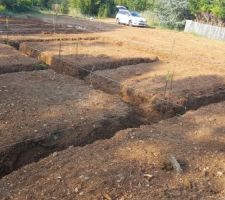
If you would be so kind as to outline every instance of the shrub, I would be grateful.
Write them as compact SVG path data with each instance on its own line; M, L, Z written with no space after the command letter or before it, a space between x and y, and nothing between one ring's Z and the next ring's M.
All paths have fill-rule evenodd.
M6 6L1 4L0 5L0 13L2 13L6 11Z
M167 27L172 28L180 29L184 27L185 23L185 19L189 18L190 16L189 6L188 0L158 0L155 10L157 16L159 20L160 25Z

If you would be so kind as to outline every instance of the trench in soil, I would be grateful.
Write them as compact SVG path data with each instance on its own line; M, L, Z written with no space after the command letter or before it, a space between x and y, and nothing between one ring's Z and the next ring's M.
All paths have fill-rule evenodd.
M89 128L90 132L82 133L82 128L84 132L88 128L85 126L81 127L81 131L76 128L66 128L62 130L57 130L53 132L47 133L43 136L39 138L33 138L22 141L6 147L0 151L0 178L1 178L24 166L34 162L36 162L54 152L63 150L71 146L84 146L88 144L92 143L97 140L108 139L114 136L116 132L125 129L138 127L142 124L138 117L135 113L132 112L127 115L128 116L120 117L115 116L111 118L99 120L97 123L97 128ZM10 44L15 48L18 48L14 44ZM88 125L92 127L93 123Z
M110 69L114 69L127 65L134 65L144 63L150 63L158 61L158 57L146 57L148 56L141 57L140 55L136 57L123 57L116 59L112 58L108 58L108 60L101 59L101 55L94 57L89 57L89 55L83 57L79 55L74 55L73 62L69 61L68 58L64 59L63 55L61 56L55 55L51 55L51 53L43 52L37 48L36 47L32 47L32 44L26 43L22 43L19 48L21 52L25 54L34 58L36 58L45 63L51 68L55 71L59 73L68 75L76 77L83 79L87 76L92 72L99 70ZM78 61L76 63L76 59L79 60L85 59L90 63L83 64ZM89 40L88 38L85 40ZM106 44L110 44L112 43L108 43Z
M23 166L31 163L36 162L42 158L46 157L50 154L54 152L63 150L71 146L84 146L92 143L97 140L106 139L113 137L115 133L121 130L129 128L134 128L140 126L141 123L139 122L138 118L133 117L134 115L130 113L128 116L119 117L115 116L110 118L101 119L95 123L96 128L92 128L93 124L89 123L82 126L57 130L53 132L44 134L44 135L38 138L34 138L28 139L24 141L19 142L11 146L1 149L0 156L0 178L18 169Z
M6 38L2 40L2 43L7 44L13 47L17 50L19 50L21 43L28 42L44 42L49 41L47 42L52 41L75 41L79 40L77 41L88 40L96 40L100 37L89 36L91 37L83 37L79 36L81 37L76 36L72 37L64 38L56 37L58 38L52 38L50 34L49 37L50 38L41 39L43 38L37 39L32 39L20 40L16 40L12 39L14 40L9 39L7 40Z
M48 134L44 137L36 139L32 139L19 143L7 148L0 153L0 177L2 177L25 165L35 162L43 158L56 151L60 151L69 147L70 146L83 146L92 143L97 140L104 139L108 139L114 136L115 133L121 130L128 128L132 128L140 126L142 124L149 124L158 122L161 120L172 117L178 114L184 114L188 110L198 109L203 106L213 103L220 102L225 100L225 88L221 89L221 87L218 91L213 94L209 95L202 96L197 98L190 99L186 103L186 109L183 110L184 106L177 106L161 103L153 106L158 114L154 119L149 117L147 112L144 118L136 114L143 112L143 110L138 110L138 107L133 107L134 111L130 113L128 118L118 119L107 119L104 121L100 122L101 126L97 129L93 129L90 133L87 133L82 136L82 132L77 134L81 136L77 138L71 133L75 133L76 129L59 130ZM17 48L18 46L14 44L11 45ZM135 95L132 97L136 102ZM71 139L71 135L74 136Z
M56 23L54 27L54 24L43 22L35 20L33 21L33 25L30 21L29 25L26 21L27 20L21 21L16 21L18 20L12 21L8 20L8 26L6 23L6 18L4 21L0 21L0 26L1 24L0 30L2 34L13 35L19 34L23 35L30 34L38 34L36 33L43 34L41 33L47 34L62 33L66 33L71 34L69 33L76 34L86 32L85 30L76 28L75 26L69 27L65 26L61 26L57 24Z
M166 101L163 99L158 99L157 102L150 102L145 104L151 104L150 109L144 107L144 109L139 107L139 105L135 106L137 115L142 116L142 123L148 124L152 123L156 123L162 120L185 114L188 111L192 110L196 110L204 106L225 101L225 85L223 89L216 89L213 93L200 96L193 97L188 99L182 104L178 104L171 101ZM152 115L152 111L154 112Z

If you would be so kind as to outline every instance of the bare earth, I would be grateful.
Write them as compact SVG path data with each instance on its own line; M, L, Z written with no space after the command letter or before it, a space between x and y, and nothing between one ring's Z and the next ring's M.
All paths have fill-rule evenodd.
M225 42L216 41L181 32L160 29L127 27L115 24L114 20L87 20L64 16L57 16L54 32L51 15L37 15L35 19L31 15L24 19L10 19L8 34L6 34L5 19L0 18L0 96L0 178L0 199L31 200L35 199L134 200L182 199L197 200L225 200ZM39 67L40 61L47 63L52 70L35 71L37 62ZM29 70L33 72L17 72ZM10 45L21 51L14 50Z
M36 160L56 150L63 149L71 145L84 145L90 143L99 138L109 138L117 131L128 127L135 126L136 121L132 121L130 117L131 109L116 96L109 95L103 92L94 90L85 85L82 81L69 77L60 75L50 70L35 72L28 72L0 75L0 156L0 176L13 170L25 164Z
M34 57L38 58L52 67L56 72L63 73L74 76L82 77L88 74L88 71L92 71L115 68L125 65L152 62L157 59L149 53L142 50L138 50L134 49L128 47L122 43L118 42L114 43L106 39L91 39L87 38L86 40L69 41L44 42L32 42L24 43L20 45L20 51Z
M109 93L120 94L123 100L137 107L137 112L143 116L143 123L155 122L165 118L173 116L177 113L182 114L187 110L196 109L204 105L220 101L225 99L224 79L225 71L224 67L225 59L225 46L223 42L210 40L185 33L166 30L144 29L121 26L107 30L103 29L99 32L93 29L93 35L100 39L90 41L85 39L86 48L82 47L82 40L80 47L76 48L77 42L63 42L61 45L62 63L57 59L59 54L59 42L39 43L25 43L21 45L21 51L31 56L38 57L44 62L49 64L58 72L80 77L84 78L88 73L86 69L93 72L90 77L86 77L87 83L97 88ZM155 61L154 57L158 57L160 61L148 64L133 65L145 62L141 59L133 61L134 57L139 55L143 56L147 55ZM95 24L96 22L87 21L87 23L81 20L81 26L87 26L91 23ZM117 62L113 60L125 57L128 61ZM101 42L96 45L96 41L103 40L103 38L107 38L105 43ZM168 75L172 76L172 79L165 83ZM65 21L61 18L62 23L73 23L70 21ZM214 50L209 52L209 48ZM40 55L39 50L43 52ZM110 59L109 62L104 61Z
M118 132L114 138L110 140L100 141L82 148L71 148L62 152L56 153L41 161L23 168L0 180L0 197L4 199L97 199L130 199L134 200L145 199L207 199L224 200L225 190L225 157L224 153L225 149L225 139L224 135L225 117L224 111L225 103L219 103L202 108L194 112L189 112L182 117L170 119L151 126L145 126L135 129L129 129ZM183 172L179 174L173 167L171 163L171 155L175 158L180 165Z
M43 66L39 64L42 63L36 59L32 58L29 57L15 50L15 49L4 44L0 44L0 74L13 72L24 71L31 71L41 69L43 69Z

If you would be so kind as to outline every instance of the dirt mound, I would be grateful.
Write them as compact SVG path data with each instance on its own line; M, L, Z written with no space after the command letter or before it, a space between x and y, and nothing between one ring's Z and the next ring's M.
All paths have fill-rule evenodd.
M39 61L37 59L31 58L25 55L11 47L7 45L1 44L0 45L0 74L7 73L23 71L31 71L35 70L46 69L46 66L44 65Z
M70 42L66 41L61 42L59 41L55 42L35 43L25 43L21 44L20 49L23 52L33 57L37 57L44 62L49 65L56 71L60 73L64 73L69 75L81 77L82 78L87 75L92 71L107 69L117 68L124 65L153 62L157 60L157 58L143 51L129 48L121 43L112 43L103 39L96 39L94 40L79 40Z
M177 114L182 114L191 109L195 109L208 104L221 101L225 99L225 70L218 67L213 68L211 67L205 67L204 69L200 66L191 66L185 63L176 61L166 62L161 61L159 62L125 66L115 69L97 71L85 80L96 88L111 94L120 94L123 100L137 106L137 112L144 116L148 122L156 121L173 116Z
M134 200L143 199L184 199L215 199L222 200L225 193L225 170L224 166L225 158L224 154L225 148L225 138L224 134L225 128L225 116L224 111L225 103L211 105L200 109L194 112L190 112L179 118L175 118L150 126L143 126L140 128L127 130L118 132L114 138L104 141L100 141L82 148L70 148L64 152L55 153L39 162L25 167L3 178L0 182L0 197L3 199L47 199L51 198L58 199L130 199Z
M116 96L108 95L100 91L94 90L85 85L82 81L69 77L57 74L50 70L44 70L44 71L7 74L0 76L0 175L3 175L23 165L37 160L56 150L63 149L71 145L75 146L88 144L98 139L109 138L117 131L129 127L133 127L138 125L138 121L134 117L130 108Z

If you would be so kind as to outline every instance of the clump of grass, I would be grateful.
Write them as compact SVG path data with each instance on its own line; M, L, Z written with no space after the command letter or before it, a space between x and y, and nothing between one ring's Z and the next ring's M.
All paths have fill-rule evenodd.
M157 17L153 11L145 11L140 14L147 20L147 22L148 26L150 27L154 27L159 26L159 22L157 18Z
M166 94L168 89L169 86L169 88L172 92L173 86L173 82L174 72L169 72L168 70L165 80L165 87L164 94L164 98L166 98Z
M48 69L48 66L47 65L43 63L38 63L40 64L36 64L35 67L36 69L40 70L44 70Z

